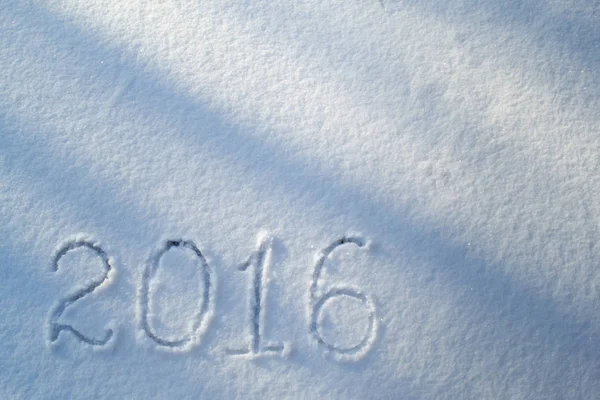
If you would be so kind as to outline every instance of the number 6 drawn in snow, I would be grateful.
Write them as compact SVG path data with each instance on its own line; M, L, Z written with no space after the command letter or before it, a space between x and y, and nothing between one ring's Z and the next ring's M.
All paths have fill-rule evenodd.
M110 329L106 330L104 337L100 339L89 338L70 325L62 324L57 321L64 312L66 308L87 295L91 293L106 281L112 268L108 256L104 250L98 246L88 241L75 241L66 244L60 248L53 261L52 267L54 272L58 271L58 264L61 258L71 251L81 248L86 248L92 250L102 261L104 268L104 274L99 278L94 280L86 287L77 291L70 296L62 300L60 304L55 308L50 317L49 329L50 342L52 343L56 341L62 331L70 332L81 341L90 345L97 346L103 346L110 340L114 332Z
M313 272L309 291L310 319L310 331L311 335L319 344L323 346L331 352L341 361L354 361L360 358L368 352L374 344L377 332L376 315L375 303L369 296L354 288L350 287L333 287L324 294L319 296L317 290L319 281L325 262L331 253L341 246L347 244L353 244L361 248L365 246L365 240L360 237L344 237L337 240L321 251ZM340 297L346 297L360 301L368 312L368 327L365 337L357 344L350 347L342 347L326 342L319 330L319 326L318 321L325 305L330 301Z

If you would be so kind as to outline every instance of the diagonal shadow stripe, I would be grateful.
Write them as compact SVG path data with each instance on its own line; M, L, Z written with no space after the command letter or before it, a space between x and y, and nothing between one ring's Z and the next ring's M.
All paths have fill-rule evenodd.
M420 1L414 0L403 0L397 7L398 9L411 8L418 10L422 13L435 15L456 26L483 26L499 28L508 33L515 36L525 32L528 37L535 38L532 44L536 46L536 51L549 47L569 52L568 62L586 70L594 76L594 82L599 83L598 66L600 62L600 26L592 21L600 19L600 5L589 2L580 2L579 5L586 6L587 14L581 15L582 11L576 11L560 14L551 11L551 7L546 0L515 0L499 2L491 0L470 0L464 1L454 0L443 2L431 0ZM597 92L600 84L590 90Z

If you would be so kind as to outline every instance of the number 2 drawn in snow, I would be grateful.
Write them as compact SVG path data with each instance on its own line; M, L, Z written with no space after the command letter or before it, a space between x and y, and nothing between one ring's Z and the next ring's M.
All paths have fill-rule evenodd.
M104 272L102 276L91 281L89 285L75 292L61 301L54 309L51 315L49 323L49 335L51 343L55 342L62 331L69 332L75 336L81 341L94 346L102 346L108 343L113 335L113 331L108 328L102 338L93 338L85 335L70 325L62 324L58 321L65 309L84 297L90 294L107 281L112 267L108 256L104 250L98 246L88 241L74 241L66 244L59 249L53 261L52 267L54 272L58 272L59 262L68 252L81 248L85 248L94 252L101 260L104 268Z

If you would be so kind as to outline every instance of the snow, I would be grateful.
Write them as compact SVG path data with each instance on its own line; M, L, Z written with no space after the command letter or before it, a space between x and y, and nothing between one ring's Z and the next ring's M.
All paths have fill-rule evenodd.
M18 398L397 399L594 399L600 391L600 246L600 157L600 4L594 1L561 0L495 1L489 0L256 1L126 0L1 0L0 11L0 398Z

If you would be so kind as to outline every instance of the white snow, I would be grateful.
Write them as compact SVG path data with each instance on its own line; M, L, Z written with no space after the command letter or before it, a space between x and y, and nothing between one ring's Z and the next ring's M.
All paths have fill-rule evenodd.
M600 2L577 0L372 0L368 1L164 0L1 0L0 5L0 399L146 399L150 398L197 399L595 399L600 391L600 110Z

